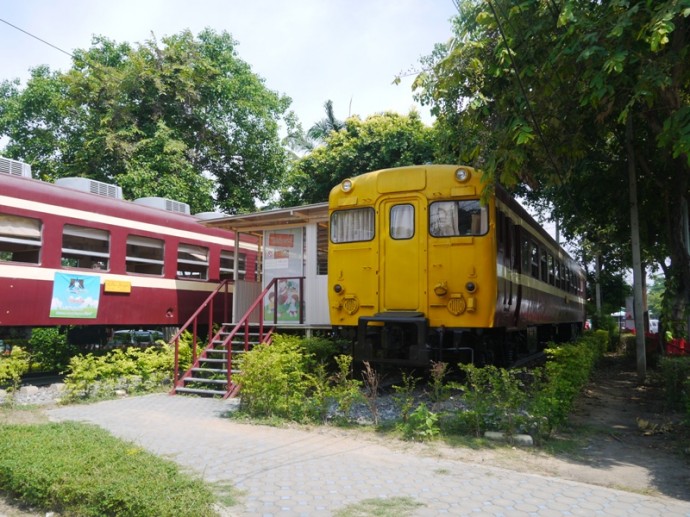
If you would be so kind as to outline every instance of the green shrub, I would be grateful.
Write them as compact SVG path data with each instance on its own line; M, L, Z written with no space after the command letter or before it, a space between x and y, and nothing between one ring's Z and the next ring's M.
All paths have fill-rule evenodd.
M32 363L38 363L38 368L42 371L63 371L67 366L71 357L77 352L77 348L69 345L65 334L61 334L58 327L48 327L46 328L34 328L31 333L29 344Z
M0 355L0 387L4 387L11 391L16 391L21 383L21 379L24 374L28 372L29 368L29 354L18 346L14 346L9 355Z
M324 364L330 371L335 365L335 357L339 354L340 346L334 341L330 339L322 337L309 337L300 339L300 343L304 350L305 355L316 364ZM309 367L313 369L314 365Z
M567 419L575 399L589 380L597 362L602 356L608 345L608 334L602 331L598 331L586 335L575 343L550 348L545 351L549 359L536 385L537 387L529 411L532 423L535 427L536 438L548 436L557 426L562 424Z
M79 423L70 422L59 424L29 425L0 425L3 438L0 442L0 482L3 492L11 494L26 503L66 515L95 516L111 515L139 517L184 515L201 517L216 514L213 508L214 496L202 481L183 473L173 462L159 458L137 446L117 439L95 426Z
M75 356L70 361L65 379L65 383L68 399L72 400L96 397L103 398L114 396L117 390L125 390L130 393L141 393L153 391L170 381L172 374L174 358L172 346L165 345L143 349L132 347L125 349L116 349L103 356L95 356L91 354Z
M397 427L402 433L404 438L410 440L424 441L432 439L440 433L439 420L439 414L432 412L423 402L409 415L409 419L405 422L401 422Z
M393 397L394 402L398 408L400 413L400 417L403 423L407 422L410 414L414 406L415 400L415 394L414 394L417 384L421 379L408 372L402 371L402 385L393 385L393 389L395 393Z
M307 365L313 360L305 354L299 338L295 336L275 335L271 345L265 344L257 345L249 352L239 358L239 374L235 377L241 389L240 410L252 417L276 417L303 422L306 416L308 391L312 384L308 376Z
M511 436L520 430L523 419L523 413L528 395L525 386L524 379L527 373L522 369L509 370L489 365L481 368L471 365L460 364L459 366L466 376L466 382L462 389L464 393L463 399L467 405L468 417L467 423L474 428L475 436L480 436L486 430L502 431Z
M668 356L661 358L659 364L659 373L664 386L664 394L666 402L673 408L687 408L689 417L690 415L690 383L690 356Z
M454 415L444 415L441 421L444 428L458 432L469 432L479 437L487 430L502 431L509 437L519 432L529 433L536 441L549 435L555 427L563 423L569 414L573 401L588 381L596 363L608 347L608 332L596 331L587 334L575 343L552 348L545 350L549 359L545 367L528 370L520 369L508 370L491 366L478 368L473 365L458 365L466 377L465 385L461 386L465 408Z
M338 367L338 371L330 377L330 386L328 392L329 398L333 400L337 404L338 410L338 416L344 420L347 420L353 405L357 402L363 401L364 397L361 392L363 382L352 377L352 357L347 355L338 355L335 360Z
M353 404L363 399L360 390L363 382L352 379L352 357L344 355L335 356L332 361L336 367L336 373L330 374L325 363L317 360L311 350L316 349L329 351L319 357L327 358L333 349L327 340L311 338L305 340L297 336L275 335L271 345L258 345L239 359L239 372L235 377L241 389L240 412L252 418L278 418L300 422L325 421L330 404L336 404L338 409L337 418L346 421Z

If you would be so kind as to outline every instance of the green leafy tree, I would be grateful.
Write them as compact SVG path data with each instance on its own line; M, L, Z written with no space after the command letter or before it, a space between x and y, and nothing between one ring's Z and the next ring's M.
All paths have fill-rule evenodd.
M324 104L325 118L317 122L305 133L300 124L298 123L293 124L293 130L289 132L288 136L285 140L286 145L297 152L311 152L320 144L324 142L326 138L333 131L337 132L345 128L345 123L335 117L332 100L327 100Z
M84 176L121 185L127 198L156 195L172 198L189 203L195 212L217 207L229 213L253 209L255 200L266 200L278 185L286 169L287 155L279 140L279 126L282 121L290 127L296 119L287 115L290 99L267 89L264 83L236 53L236 43L227 32L219 33L206 29L195 38L189 31L134 46L96 37L90 49L75 51L72 69L64 73L52 72L45 67L34 69L25 88L21 89L18 82L5 81L0 86L0 135L9 139L3 154L29 162L39 177L49 180L67 176Z
M324 108L326 113L326 117L312 126L309 130L307 134L308 137L319 142L323 142L330 134L330 133L339 131L345 128L345 123L335 117L332 100L325 101Z
M582 2L577 0L526 0L517 4L508 0L458 0L459 15L454 22L455 38L447 45L441 45L424 61L425 70L416 80L421 100L431 105L438 118L442 152L483 168L487 182L499 181L532 199L551 202L566 234L585 236L592 245L602 248L615 244L621 249L630 248L630 211L628 201L628 166L636 169L643 263L656 262L663 270L673 299L672 320L683 322L690 299L690 257L683 229L687 225L690 172L690 89L689 33L690 0Z
M356 117L351 117L345 121L345 127L338 131L332 131L324 138L324 144L296 162L288 176L282 190L280 202L282 206L292 206L327 201L331 188L347 177L355 176L372 170L431 162L434 157L434 134L432 129L424 125L418 113L413 111L407 116L391 113L385 113L371 116L363 121Z

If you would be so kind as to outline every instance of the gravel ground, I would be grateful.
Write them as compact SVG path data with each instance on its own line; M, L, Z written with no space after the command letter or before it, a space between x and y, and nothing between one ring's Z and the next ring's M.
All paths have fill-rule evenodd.
M36 386L30 385L21 387L16 393L12 394L5 390L0 390L0 405L11 400L14 404L22 406L41 406L57 404L65 394L65 385L62 383L57 383L47 386Z

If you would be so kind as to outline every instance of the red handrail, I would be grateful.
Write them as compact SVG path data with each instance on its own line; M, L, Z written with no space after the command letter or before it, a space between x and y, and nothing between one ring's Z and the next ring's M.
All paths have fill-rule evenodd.
M192 362L196 362L197 352L197 331L199 315L208 307L208 320L209 344L211 342L213 327L214 301L216 297L224 287L225 302L223 308L225 321L227 320L228 306L227 300L228 288L234 281L226 279L221 281L215 289L209 295L206 299L187 321L168 342L171 346L174 342L174 372L173 383L177 382L179 370L179 339L183 332L187 330L190 326L193 326L192 336Z
M271 281L258 296L235 325L231 332L227 334L220 344L221 348L226 348L227 368L227 381L228 391L226 396L230 394L232 389L232 341L239 331L244 330L244 350L248 352L250 343L249 338L249 320L253 312L259 309L258 334L258 343L270 343L273 332L277 323L277 307L278 301L277 286L280 281L299 280L300 284L300 298L302 302L304 288L303 284L305 277L299 277L281 277L272 279ZM198 361L196 350L196 319L205 306L212 302L212 298L217 294L218 288L195 313L170 342L175 341L175 367L173 384L176 388L180 384L179 371L179 356L178 351L180 334L190 325L194 325L194 347L191 370ZM273 302L274 324L266 333L264 329L264 299L272 289L275 293ZM206 349L214 346L220 339L225 330L225 326L222 326L214 336L209 331L209 339ZM300 307L300 324L304 323L304 314L303 307ZM209 330L213 326L210 321ZM207 352L203 350L201 357Z

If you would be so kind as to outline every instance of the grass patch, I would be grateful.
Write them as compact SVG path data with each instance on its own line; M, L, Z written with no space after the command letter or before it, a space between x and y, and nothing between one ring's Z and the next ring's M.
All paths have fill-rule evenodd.
M425 505L407 497L395 497L386 499L367 499L355 504L349 505L335 512L333 517L405 517L413 515L414 510Z
M131 443L120 440L96 426L73 422L33 425L0 425L0 484L5 492L28 504L70 515L83 516L113 515L138 517L155 516L208 516L217 514L213 508L215 497L212 491L202 480L183 473L175 463L160 458Z

